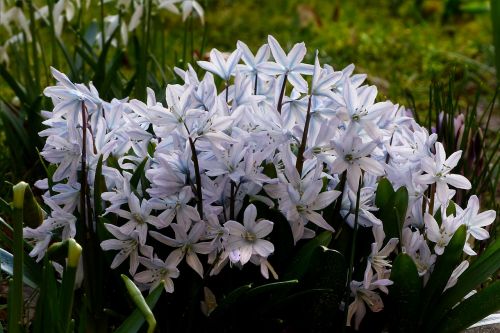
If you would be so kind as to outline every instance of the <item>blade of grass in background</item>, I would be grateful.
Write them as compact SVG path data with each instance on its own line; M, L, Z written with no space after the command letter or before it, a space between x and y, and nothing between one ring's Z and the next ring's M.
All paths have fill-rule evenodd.
M500 84L500 1L496 0L490 0L490 4L491 18L493 34L493 43L495 51L495 62L497 78L497 85Z

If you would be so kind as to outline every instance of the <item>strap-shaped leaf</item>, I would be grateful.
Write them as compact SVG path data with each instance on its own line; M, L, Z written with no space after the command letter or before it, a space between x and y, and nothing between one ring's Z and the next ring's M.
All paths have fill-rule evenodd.
M314 332L319 333L326 332L330 332L335 329L338 324L338 318L334 317L338 310L344 295L347 281L348 270L345 258L340 252L330 249L324 246L321 246L316 248L310 261L310 264L301 284L301 290L324 290L318 294L303 294L299 303L294 305L294 309L288 312L292 316L291 320L295 323L297 331L306 332Z
M321 246L328 246L332 238L332 232L326 231L318 235L314 238L306 243L302 247L294 257L285 273L283 275L283 280L289 280L298 279L300 280L307 271L309 267L310 261L316 249Z
M439 303L432 313L432 320L440 320L446 313L449 310L479 285L484 282L496 272L500 269L500 239L498 239L488 247L469 267L458 279L456 285L448 290L443 294Z
M141 179L144 172L145 166L148 160L148 157L145 157L143 161L140 163L132 176L131 181L130 179L131 188L135 190L137 187Z
M295 279L296 280L282 281L274 282L258 286L254 288L249 289L244 295L245 299L257 297L261 295L269 295L274 292L279 291L283 289L288 289L292 286L298 284L299 281Z
M377 215L382 221L386 235L386 239L393 238L400 238L402 225L406 216L406 212L408 205L408 192L405 187L401 187L395 192L389 180L385 178L378 183L375 199L376 206L379 208Z
M445 318L438 323L439 325L436 332L443 333L452 333L462 331L478 321L495 312L500 310L500 281L498 280L479 292L466 299L453 309L449 313Z
M427 319L433 311L440 299L440 297L454 269L459 265L462 255L466 237L466 226L464 224L458 228L446 247L443 254L436 260L435 267L426 286L423 291L422 300L422 312L420 318L420 324L427 328L423 331L431 331L430 327L438 323L428 321Z
M38 299L35 314L35 318L33 322L33 333L56 332L60 332L60 314L57 301L59 297L59 293L56 278L56 273L51 261L50 262L47 256L44 259L42 280L40 286L40 295Z
M13 275L13 255L4 249L0 248L0 266L2 271L11 276ZM40 272L34 273L24 262L23 271L23 282L27 285L33 288L37 288L40 274Z
M230 292L227 296L220 301L219 304L214 310L211 314L211 316L217 316L222 314L223 313L238 301L252 286L252 284L247 284L239 287Z

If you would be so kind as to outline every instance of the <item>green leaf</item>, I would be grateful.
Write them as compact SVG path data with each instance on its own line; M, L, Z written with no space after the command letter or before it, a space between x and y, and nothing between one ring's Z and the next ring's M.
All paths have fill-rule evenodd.
M291 286L297 285L299 281L295 279L295 280L284 281L274 282L258 286L257 287L248 289L243 295L245 300L250 298L254 298L258 296L267 294L268 295L274 292L283 290L289 290Z
M217 316L222 314L227 310L233 305L238 302L241 297L250 289L252 288L252 284L247 284L239 287L230 292L229 294L220 301L218 305L210 315L211 316Z
M400 187L396 192L394 198L394 209L396 214L393 221L397 229L397 236L401 242L402 236L402 229L405 221L409 198L408 191L406 187Z
M144 172L145 166L149 158L150 157L145 157L143 161L140 163L132 176L130 181L131 187L133 190L137 189L138 184L141 179Z
M4 249L0 248L0 262L1 270L7 274L11 276L13 275L13 255ZM27 285L33 288L37 288L39 279L37 278L35 273L33 273L25 264L23 267L23 282Z
M60 323L63 332L71 332L70 329L74 324L72 317L72 313L75 290L75 283L78 264L82 250L81 246L73 239L68 239L67 254L66 266L64 270L62 281L60 289L60 294L58 298L60 318L61 318Z
M316 249L321 246L328 246L332 238L332 233L328 231L325 231L320 234L306 243L302 247L294 257L291 261L287 269L283 275L283 279L286 280L301 279L307 271L309 267L310 261Z
M13 236L13 261L12 265L13 269L12 275L13 277L9 284L9 298L17 300L17 301L10 303L9 310L8 331L14 333L21 332L21 326L24 302L20 301L23 299L23 280L24 276L23 272L24 264L23 258L24 254L23 223L23 216L26 188L29 188L28 184L24 182L20 182L12 187L13 193L13 201L12 205L13 209L12 214Z
M459 264L461 260L466 237L466 225L461 225L457 230L445 248L443 254L437 258L434 270L433 271L428 282L423 291L422 298L422 313L420 317L420 324L425 327L433 325L438 323L428 321L427 319L434 310L447 283L453 271ZM424 329L424 331L432 331L429 329Z
M377 215L382 221L386 235L386 238L401 238L401 229L404 223L404 220L406 216L406 212L408 205L408 192L405 187L401 187L395 192L390 182L385 178L378 183L375 200L376 205L379 209Z
M139 331L145 320L144 317L139 309L135 309L131 315L126 319L114 333L134 333ZM154 289L145 299L147 306L152 310L154 308L160 297L165 286L162 283Z
M2 198L0 198L0 214L4 215L8 215L10 216L12 212L12 208L10 204L5 200Z
M484 282L500 269L500 239L498 239L493 243L480 255L478 259L472 263L458 279L455 286L447 290L442 295L439 303L433 311L433 317L436 321L441 319L449 310L469 293L482 283Z
M55 275L55 271L51 262L45 256L44 260L42 281L40 287L40 295L36 307L33 331L35 333L56 332L60 332L60 326L59 328L60 321L58 316L59 314L58 302L56 301L59 297L56 278Z
M417 332L417 327L415 324L415 314L419 312L420 298L422 283L419 276L417 268L412 258L408 255L404 253L400 253L393 262L390 279L394 284L389 287L389 296L391 299L390 318L391 332Z
M24 193L23 219L24 224L31 228L37 228L43 221L45 213L36 200L29 186L28 185Z
M151 308L147 304L141 292L134 282L125 275L121 273L121 277L124 282L129 295L136 306L146 320L148 324L148 333L153 333L156 327L156 320L153 314Z
M344 256L338 251L330 249L325 246L318 246L315 250L308 270L304 277L304 286L311 289L329 289L339 291L339 301L343 294L347 278L347 265Z
M70 69L71 73L71 77L74 79L77 72L74 62L71 58L71 56L68 51L64 43L61 39L60 37L54 36L57 43L57 44L61 50L66 61Z
M330 332L334 331L338 320L334 315L338 310L345 292L347 281L348 270L345 258L340 252L328 248L324 246L319 246L315 250L311 259L309 267L304 277L300 286L302 290L325 290L318 294L302 294L300 302L294 305L295 310L288 310L294 322L296 318L301 318L300 323L296 323L300 331L309 332Z
M393 197L395 194L395 192L390 181L386 178L382 178L379 182L378 186L377 186L375 202L378 208L391 204L392 204Z
M119 82L119 75L118 71L123 60L124 56L124 52L120 50L117 50L113 56L113 57L109 63L110 63L109 67L106 74L105 79L100 88L100 90L105 91L109 91L111 85L115 83Z
M10 74L5 65L0 65L0 76L2 76L5 81L11 88L22 103L29 103L30 101L26 92L25 88Z
M500 280L497 280L487 287L466 299L450 311L448 315L440 322L436 332L443 333L452 333L462 331L487 316L500 310Z

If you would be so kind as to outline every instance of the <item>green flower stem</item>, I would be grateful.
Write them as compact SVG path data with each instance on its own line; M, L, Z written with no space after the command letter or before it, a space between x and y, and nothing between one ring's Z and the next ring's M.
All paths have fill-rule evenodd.
M13 276L12 283L9 283L10 292L9 293L9 300L13 300L9 304L9 316L8 331L12 333L21 332L22 323L23 305L24 301L23 294L23 258L24 254L23 243L23 219L24 197L28 184L24 182L21 182L13 186L13 208L12 212L13 222Z

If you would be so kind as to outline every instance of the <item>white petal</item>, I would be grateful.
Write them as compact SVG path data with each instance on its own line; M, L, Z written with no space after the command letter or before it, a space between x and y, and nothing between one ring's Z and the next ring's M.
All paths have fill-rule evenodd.
M369 173L373 175L378 176L384 175L384 169L381 163L371 158L367 157L363 157L359 159L359 164L362 169Z
M451 155L446 160L444 164L451 169L453 169L458 163L462 154L462 151L460 150L455 152Z
M287 57L285 53L281 47L278 42L273 36L269 35L268 38L268 44L275 60L275 61L283 66L287 66L288 65L288 61Z
M314 202L311 206L312 211L313 210L320 210L325 208L329 205L336 199L338 198L341 193L340 191L336 191L332 190L333 191L328 191L320 193Z
M259 239L254 243L253 248L254 251L261 256L266 258L267 257L274 252L274 245L270 242L266 240Z
M313 223L326 230L330 230L328 231L334 232L334 230L324 219L320 214L312 211L308 211L304 213L304 214L309 221Z
M285 73L286 69L281 65L277 63L271 62L264 62L260 64L259 63L257 67L259 71L265 74L272 75L280 75Z
M300 74L292 72L289 72L287 76L288 80L298 92L302 93L306 93L308 91L308 87L307 82Z
M493 210L489 210L479 214L475 217L473 218L472 225L477 227L481 227L489 225L494 222L494 221L496 217L496 212Z
M445 180L448 184L457 188L466 189L471 189L472 186L469 180L465 177L461 175L455 174L450 174L446 175Z
M197 255L193 252L192 251L188 251L186 255L186 261L189 266L199 274L202 279L203 277L203 266Z
M480 228L473 228L470 230L470 234L476 239L479 240L483 240L489 238L489 233L487 230Z
M273 226L273 222L266 220L260 220L256 225L253 230L257 238L262 238L268 235L272 232Z
M302 42L294 45L292 49L287 56L287 65L290 70L293 70L296 65L300 64L304 57L307 51L304 43Z
M347 170L347 182L350 188L355 192L357 192L359 185L359 181L361 177L361 170L358 166L354 165L350 165L348 169Z
M251 204L245 209L244 216L244 226L248 229L252 227L255 223L255 222L257 215L257 210L255 206L256 205Z
M245 264L249 261L253 251L252 246L253 245L247 245L240 248L240 260L241 264Z

